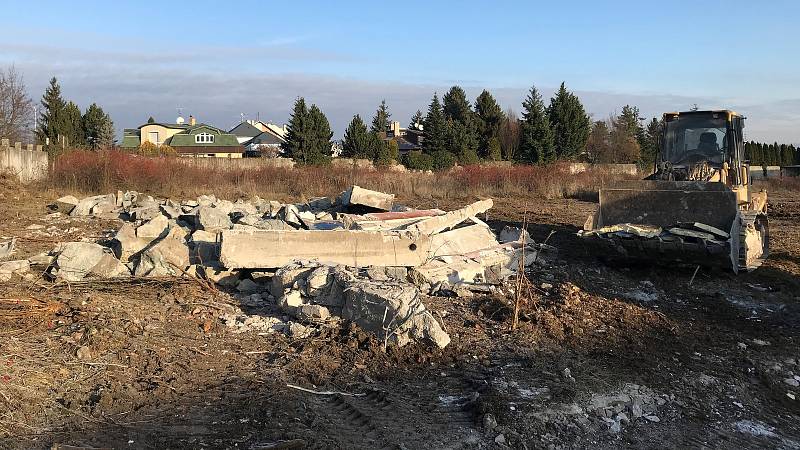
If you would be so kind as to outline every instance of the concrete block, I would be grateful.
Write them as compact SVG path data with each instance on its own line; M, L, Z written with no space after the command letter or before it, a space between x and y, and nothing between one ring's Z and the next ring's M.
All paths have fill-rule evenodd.
M185 231L181 228L177 227L173 227L167 236L156 242L141 253L134 274L137 276L174 276L181 275L183 270L190 265L190 260L189 249L185 241Z
M441 233L431 236L431 256L455 255L469 253L499 245L494 233L487 227L482 225L471 225Z
M151 240L165 236L168 232L170 225L170 220L165 216L159 213L158 215L136 228L136 236L140 238L150 238Z
M225 267L234 268L270 268L281 267L297 260L314 260L322 262L356 267L373 265L378 266L419 266L428 258L430 247L430 240L427 236L405 231L384 231L380 232L343 230L324 231L310 230L278 231L247 231L229 230L222 232L220 260Z
M208 231L217 231L231 228L232 224L227 212L222 209L201 205L197 210L197 222L198 228Z
M79 281L89 276L95 276L103 278L130 275L126 267L115 257L110 249L95 243L83 242L71 242L59 245L56 249L57 255L53 274L62 279L69 281Z
M341 204L345 206L355 205L367 207L385 211L391 211L394 201L394 194L387 194L362 188L354 184L346 191L342 193L341 200Z
M428 235L435 234L455 226L481 213L485 212L493 206L493 201L490 199L476 202L461 209L449 212L443 215L429 218L410 226L406 229Z
M68 214L72 212L72 211L80 201L80 200L75 197L71 195L67 195L59 198L51 205L51 209L54 211L60 212L64 214Z

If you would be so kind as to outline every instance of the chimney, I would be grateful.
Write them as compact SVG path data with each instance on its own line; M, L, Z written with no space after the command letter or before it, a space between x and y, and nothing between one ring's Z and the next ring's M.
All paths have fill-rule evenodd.
M189 118L189 125L191 126L195 126L196 124L196 118L192 115L190 115Z

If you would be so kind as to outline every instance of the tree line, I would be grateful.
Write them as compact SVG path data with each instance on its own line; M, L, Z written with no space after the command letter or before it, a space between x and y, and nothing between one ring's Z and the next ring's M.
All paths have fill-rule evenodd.
M750 161L751 166L777 166L800 165L800 149L791 144L779 144L776 142L769 144L751 141L746 143L744 147L745 155L745 159Z
M52 154L68 147L106 148L113 146L115 133L113 121L97 104L93 103L82 112L75 102L63 100L61 88L56 78L52 78L42 98L38 116L36 117L36 107L33 100L28 96L23 77L11 66L0 73L0 137L7 138L12 142L21 142L30 141L33 137L39 143L44 144L47 151Z
M73 148L80 147L96 149L101 148L109 148L113 146L115 135L114 125L109 115L94 102L82 113L78 105L71 101L67 101L62 97L61 88L56 78L52 77L41 101L41 109L35 134L38 141L44 144L50 154L57 153L62 149L69 147Z
M354 115L344 133L341 156L367 159L384 166L395 159L412 169L446 169L456 164L465 165L486 161L510 161L529 164L545 164L560 160L581 160L596 163L632 163L651 164L657 153L657 139L661 124L657 118L644 125L637 106L625 105L619 114L600 121L592 121L579 98L562 83L547 105L535 85L531 88L522 104L521 118L511 109L504 111L490 92L484 89L472 103L461 86L453 86L440 98L435 92L425 114L419 109L412 117L407 127L422 134L421 150L400 154L397 139L386 139L391 115L384 99L378 107L369 126L359 114ZM289 134L283 148L285 154L303 163L323 162L331 157L329 122L317 107L314 113L319 119L308 121L311 111L305 109L305 99L298 97L288 124Z

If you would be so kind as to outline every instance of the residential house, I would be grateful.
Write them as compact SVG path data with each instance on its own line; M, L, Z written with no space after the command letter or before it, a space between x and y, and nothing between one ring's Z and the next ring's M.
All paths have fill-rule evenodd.
M136 129L125 129L121 148L132 150L138 148L142 143L149 142L158 146L168 145L174 149L179 156L231 158L240 158L244 156L245 149L238 141L235 135L226 132L213 126L201 123L197 123L194 117L190 116L188 125L179 117L175 124L161 123L156 122L144 124Z
M245 147L245 156L250 157L278 157L282 152L281 145L285 140L284 128L271 124L266 124L262 122L248 120L241 123L228 132L235 135L239 143Z
M423 127L422 124L414 124L412 128L402 128L399 121L394 121L389 124L389 130L381 134L384 141L396 140L398 144L399 152L404 154L410 151L418 150L422 150L422 143L424 139Z

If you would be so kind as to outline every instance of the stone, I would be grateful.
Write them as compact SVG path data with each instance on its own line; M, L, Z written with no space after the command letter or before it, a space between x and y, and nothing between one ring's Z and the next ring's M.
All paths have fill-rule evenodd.
M0 242L0 259L6 258L12 255L15 251L16 239L12 238L10 241Z
M290 314L296 314L298 308L304 304L304 301L300 292L296 290L290 290L285 294L279 297L276 303L281 309Z
M122 261L129 261L135 255L153 242L154 238L145 238L136 236L136 230L132 223L124 223L116 233L113 238L110 245L116 256Z
M660 418L658 416L654 415L645 415L644 418L651 422L657 423L660 422Z
M430 247L430 240L425 236L405 231L362 231L344 230L322 231L313 230L273 231L262 231L226 230L222 232L220 261L225 267L258 269L282 267L298 260L315 260L320 262L358 267L367 266L418 266L427 261Z
M59 212L66 214L70 214L81 201L72 195L68 195L58 198L50 207L51 210Z
M202 195L198 197L196 205L202 206L206 206L208 207L213 205L217 202L217 198L213 195Z
M87 360L91 359L92 355L92 353L89 347L85 346L82 346L77 349L76 353L76 357L81 360Z
M263 287L254 281L250 279L244 279L239 282L236 287L237 291L242 292L249 292L247 293L261 291Z
M323 295L326 293L332 281L332 268L329 266L322 266L315 269L308 274L305 285L306 294L310 297L315 297Z
M55 257L51 255L47 252L43 252L36 255L32 256L28 259L29 263L34 266L49 266L55 261Z
M183 213L178 205L175 205L171 202L159 205L160 212L165 216L170 219L176 220Z
M500 245L492 231L487 227L480 225L472 225L436 234L431 237L431 256L459 255L478 251Z
M198 228L208 231L214 231L231 229L232 223L227 213L220 209L201 205L197 210L197 222Z
M483 425L486 430L492 430L496 428L498 424L496 419L495 418L491 413L486 413L483 417L482 421Z
M299 210L296 205L290 204L286 204L282 209L279 215L285 222L291 225L295 228L299 228L302 224L299 214L300 214Z
M616 416L616 419L618 422L626 424L630 422L630 420L627 415L623 412L619 412Z
M311 333L312 329L296 322L291 322L287 328L287 333L290 337L297 338L304 338L308 337Z
M362 328L401 346L413 340L429 342L441 348L446 347L451 340L448 335L421 302L418 291L415 287L401 284L376 283L369 281L351 281L344 290L345 301L342 313L343 318L352 321Z
M383 211L391 211L393 206L395 195L365 189L353 184L347 191L343 192L340 198L341 204L345 206L355 205L367 207Z
M496 436L494 440L495 443L500 445L504 445L506 444L506 440L505 435L501 433Z
M115 197L112 193L108 195L101 195L89 197L80 200L70 212L70 216L77 217L82 217L89 216L93 214L98 214L102 211L106 211L108 209L112 210L116 208L116 202Z
M129 209L128 214L132 220L137 221L148 221L154 219L158 217L163 217L161 210L158 206L153 205L149 206L143 206Z
M310 273L317 267L317 265L309 266L298 265L287 265L277 270L271 281L270 292L273 297L278 298L282 297L287 289L291 289L301 280L305 280Z
M138 276L174 276L182 274L185 269L191 264L190 261L189 249L185 241L185 231L179 227L173 227L170 231L168 235L141 252L134 274Z
M237 285L239 281L239 272L216 267L203 266L203 275L207 280L211 281L220 286L225 287L232 287Z
M528 233L520 228L511 226L505 226L498 235L497 239L500 243L519 242L523 241L524 244L533 244L534 242Z
M79 281L90 276L95 276L105 278L109 277L129 276L130 274L126 266L115 257L111 249L95 243L85 242L69 242L58 246L56 250L57 256L54 263L53 274L67 281Z
M800 386L800 381L794 378L787 378L782 381L786 384L793 387L797 387Z
M297 312L298 317L302 319L309 320L323 320L328 319L332 316L328 308L324 306L311 304L303 304L298 307Z
M136 236L140 238L148 238L152 240L166 236L169 230L170 224L170 220L165 216L159 213L158 215L136 228Z
M0 262L0 281L7 281L11 279L12 274L16 274L21 275L28 271L30 267L30 264L28 260L18 260L12 261Z
M240 224L254 226L260 221L263 220L262 216L259 214L246 214L239 218L235 223Z

